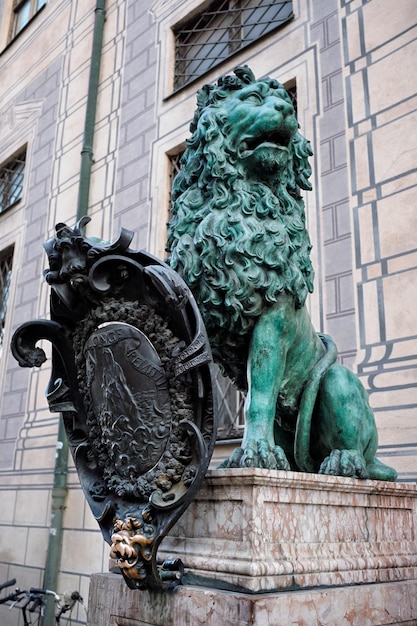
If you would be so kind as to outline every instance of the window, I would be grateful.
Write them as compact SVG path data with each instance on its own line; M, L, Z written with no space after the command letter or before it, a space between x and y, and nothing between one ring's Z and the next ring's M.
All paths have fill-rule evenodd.
M222 375L219 368L216 365L214 369L215 385L213 392L217 397L218 417L218 423L217 440L237 439L243 437L244 419L244 411L245 395L234 387L230 379Z
M227 58L234 53L290 20L293 16L291 0L278 1L274 0L218 0L210 4L207 9L192 19L174 29L176 45L175 52L175 70L174 89L179 89Z
M10 40L11 39L24 29L24 28L43 6L46 4L46 0L18 0L14 2L13 13L13 17Z
M9 161L0 168L0 214L20 200L22 197L26 155L26 150L25 150Z
M5 322L7 303L9 292L12 271L13 249L9 249L3 253L0 253L0 358L2 352L4 328Z
M172 186L175 178L179 172L181 163L181 158L183 154L183 151L177 152L179 153L169 155L169 175L170 191L171 193ZM170 204L171 202L171 196L170 198Z
M292 104L294 108L295 115L297 118L297 111L298 113L297 104L297 87L295 79L291 81L288 81L290 82L284 84L285 89L290 97Z

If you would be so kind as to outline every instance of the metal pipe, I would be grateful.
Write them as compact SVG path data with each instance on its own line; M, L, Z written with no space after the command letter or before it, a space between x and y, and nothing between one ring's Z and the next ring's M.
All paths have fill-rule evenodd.
M96 114L96 110L102 50L102 46L105 18L106 20L105 0L97 0L95 11L95 18L91 59L86 113L85 118L83 145L81 153L81 164L77 210L77 221L88 213L88 207L92 164L94 163L93 150L93 144Z
M63 532L63 519L65 507L67 491L68 457L68 444L62 414L59 419L58 438L56 448L56 455L54 473L54 483L52 491L52 499L50 525L43 586L46 589L57 590L57 585L61 559ZM46 605L44 614L42 618L41 624L47 626L54 624L55 604L54 598L50 596L46 596Z

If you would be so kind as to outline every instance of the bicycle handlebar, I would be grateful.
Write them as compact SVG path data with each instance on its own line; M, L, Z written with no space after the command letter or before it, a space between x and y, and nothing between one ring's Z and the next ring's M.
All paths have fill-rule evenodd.
M57 601L59 599L59 595L57 594L53 591L48 589L38 588L31 587L29 591L30 594L45 595L49 595L53 596Z
M0 605L5 603L12 602L11 607L16 606L22 610L24 614L24 623L27 623L25 616L28 605L30 613L35 612L44 604L43 596L49 595L53 597L58 607L58 611L56 615L57 624L62 614L72 610L74 604L78 601L85 608L82 598L78 591L74 591L65 598L64 604L61 604L59 595L55 592L51 590L42 588L31 587L29 591L21 589L17 587L14 592L0 598ZM0 585L0 590L13 585L16 583L16 579L12 579Z
M20 590L16 590L16 591L1 598L0 599L0 604L3 604L10 601L16 601L23 596L25 592Z
M35 611L38 607L42 605L42 599L39 595L35 597L29 609L29 612L35 612ZM29 598L29 602L31 599L32 598Z
M1 584L0 585L0 590L1 590L8 587L16 584L16 579L14 578L12 579L7 581Z

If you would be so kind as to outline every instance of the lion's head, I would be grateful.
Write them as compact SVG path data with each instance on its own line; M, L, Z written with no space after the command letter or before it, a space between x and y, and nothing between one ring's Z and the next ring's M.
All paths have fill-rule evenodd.
M195 296L206 324L215 358L240 387L245 387L246 379L244 374L247 351L248 337L258 316L284 292L293 294L296 308L303 306L308 293L313 290L313 271L309 256L311 245L305 225L304 205L298 189L312 189L308 179L311 173L308 157L312 154L310 143L301 136L290 97L278 81L270 78L256 80L250 69L245 66L234 69L234 75L222 77L216 84L205 85L198 93L196 110L190 129L192 136L187 140L180 171L174 182L172 194L172 211L168 234L169 263L187 282Z

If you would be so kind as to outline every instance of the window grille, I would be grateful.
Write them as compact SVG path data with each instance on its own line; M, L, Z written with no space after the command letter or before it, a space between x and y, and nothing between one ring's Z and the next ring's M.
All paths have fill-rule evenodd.
M169 171L169 175L170 189L171 191L175 176L179 173L180 169L180 164L182 156L185 151L181 151L176 154L169 155L169 160L170 164Z
M174 89L178 89L200 76L239 50L292 19L293 15L291 0L278 1L274 0L218 0L210 4L207 9L194 18L174 29L175 41L175 68Z
M244 408L245 396L233 386L230 379L222 375L219 368L215 365L215 387L214 392L217 396L218 418L218 427L217 440L223 440L241 438L243 434L244 422Z
M170 217L170 211L172 195L172 188L174 180L176 176L180 170L180 166L181 158L185 150L181 150L181 151L175 154L168 155L169 163L169 192L168 213Z
M0 214L4 211L20 200L22 196L24 174L25 168L26 150L0 168Z
M4 329L6 314L7 303L9 292L12 271L13 249L9 249L0 255L0 357L1 357L3 342Z

